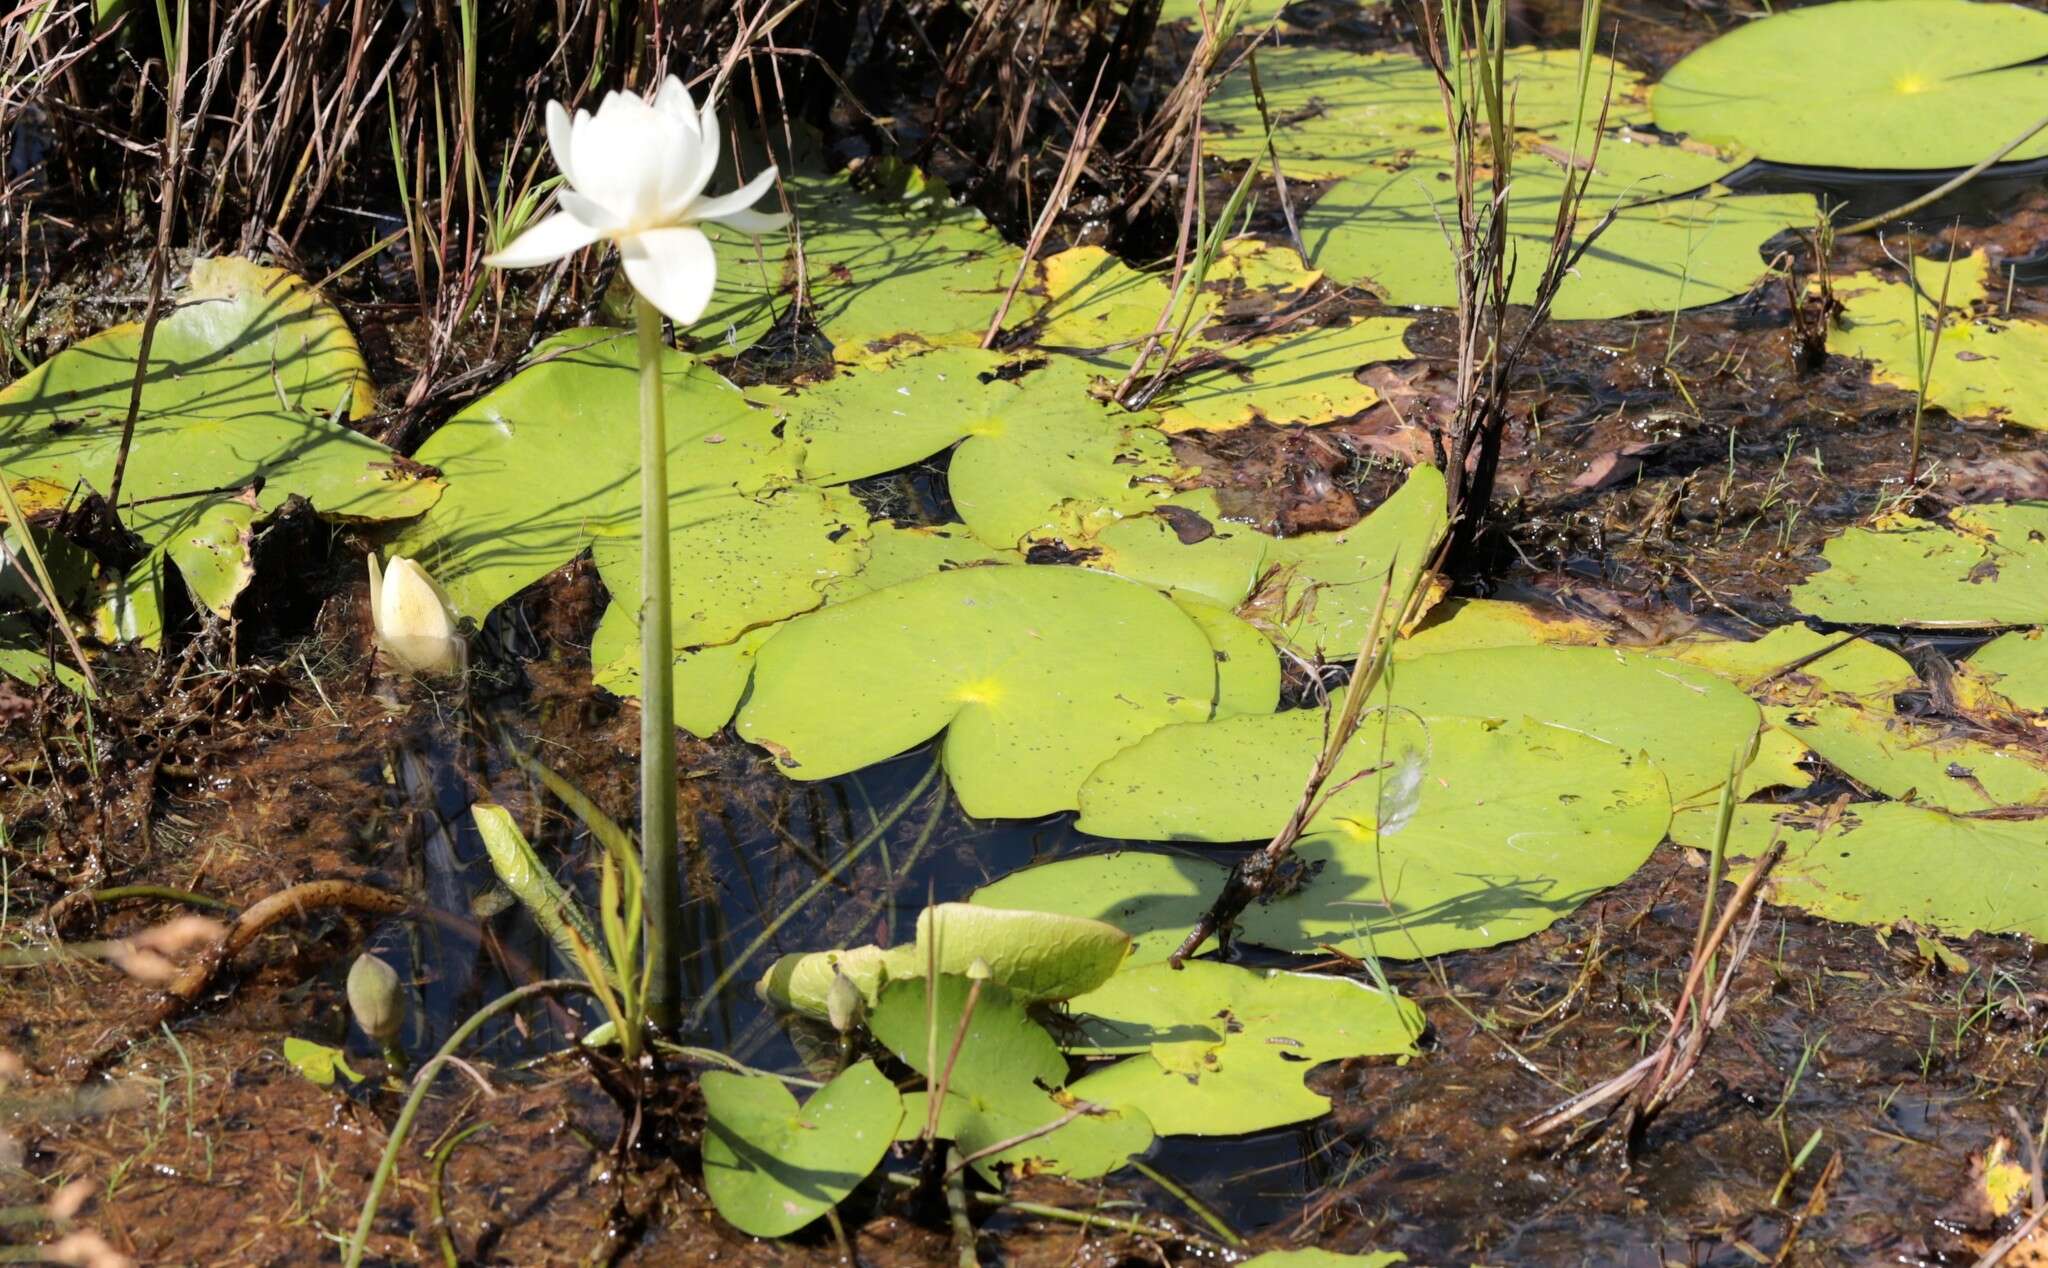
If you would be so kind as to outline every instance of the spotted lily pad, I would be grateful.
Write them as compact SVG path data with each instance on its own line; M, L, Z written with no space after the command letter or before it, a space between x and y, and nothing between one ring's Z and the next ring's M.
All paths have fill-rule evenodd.
M706 1112L703 1151L705 1187L721 1215L741 1231L760 1237L780 1237L796 1231L837 1205L872 1173L893 1141L904 1108L895 1087L868 1061L847 1068L800 1107L784 1083L773 1076L710 1070L700 1077Z
M1737 25L1674 65L1652 92L1657 126L1782 163L1885 170L1967 167L1987 157L2018 132L2020 122L2048 112L2048 68L2035 63L2048 54L2048 16L2012 4L1982 4L1961 0L1884 0L1880 3L1834 3L1787 11ZM2048 137L2036 136L2011 155L2016 160L2048 155Z
M2048 635L2037 629L2013 631L2000 636L1973 653L1961 666L1964 678L1978 690L2001 701L2006 708L2035 714L2048 713Z
M1847 703L1830 701L1801 707L1769 709L1771 720L1855 781L1894 799L1958 813L2019 808L2048 808L2048 762L2026 747L1942 734L1939 729Z
M1770 900L1798 907L1825 918L1860 924L1889 925L1904 921L1960 938L1979 932L2048 937L2048 873L2040 865L2048 855L2048 819L1966 818L1899 802L1850 805L1838 814L1826 807L1751 805L1738 807L1728 846L1732 854L1751 857L1764 851L1776 836L1787 840L1787 855L1772 875ZM1679 843L1705 848L1713 843L1714 810L1685 811L1673 819L1672 836Z
M1316 1065L1345 1057L1411 1055L1424 1026L1420 1010L1401 997L1349 979L1253 970L1211 961L1194 961L1179 972L1164 964L1126 970L1097 991L1071 1001L1081 1032L1075 1051L1129 1051L1135 1039L1150 1040L1135 1056L1079 1079L1070 1089L1075 1096L1097 1103L1139 1109L1161 1135L1234 1136L1320 1117L1329 1110L1329 1099L1304 1087L1303 1079Z
M1022 261L1022 251L1006 242L972 207L956 204L943 188L901 164L881 160L865 164L863 172L826 176L807 163L783 171L798 220L811 314L842 364L871 365L933 348L977 346ZM713 236L720 269L712 303L696 327L706 335L706 353L744 348L788 308L794 298L798 241L763 241L717 230Z
M1365 726L1346 753L1341 775L1365 774L1326 802L1295 851L1311 872L1298 892L1255 906L1243 918L1246 939L1280 949L1311 950L1322 944L1404 958L1509 941L1538 931L1636 870L1661 840L1671 811L1662 775L1638 753L1523 718L1502 721L1396 711ZM1287 821L1323 737L1321 712L1302 711L1163 729L1101 765L1080 792L1082 831L1124 839L1263 843ZM1033 869L1001 890L1001 901L1090 915L1119 924L1131 895L1173 895L1193 870L1186 861L1162 856L1129 891L1086 890L1060 873L1064 863ZM1405 777L1415 781L1413 806L1391 813L1385 796ZM1146 912L1179 917L1176 903L1154 903ZM1208 894L1221 885L1222 868L1212 865Z
M1279 424L1321 424L1356 415L1378 402L1379 394L1356 377L1366 365L1409 358L1403 337L1412 319L1373 317L1330 326L1309 327L1235 344L1209 344L1217 361L1177 381L1151 404L1160 412L1162 429L1172 432L1195 429L1223 430L1262 420Z
M359 351L341 316L308 285L290 274L236 258L201 259L155 330L121 496L122 522L150 548L130 585L161 588L165 563L174 564L201 605L224 618L253 574L248 551L255 524L296 494L329 518L356 521L396 520L421 513L441 495L443 485L340 421L372 412L376 399ZM143 333L137 323L90 335L0 390L0 459L25 515L61 505L76 492L109 492ZM152 614L109 633L153 639L159 628L160 608Z
M1872 361L1874 379L1917 394L1922 380L1921 360L1930 348L1935 355L1924 373L1928 403L1960 419L1997 421L2035 429L2048 429L2048 324L1999 313L1990 297L2004 294L2004 274L1981 252L1953 263L1914 261L1920 294L1916 299L1909 283L1889 281L1870 273L1858 273L1835 283L1845 308L1829 338L1830 351ZM1933 322L1938 307L1945 317L1938 347L1933 342Z
M1046 567L965 568L897 585L787 622L757 653L752 693L738 716L740 734L774 752L784 773L798 779L830 778L894 755L946 730L945 769L964 808L975 816L1029 817L1074 807L1079 784L1100 761L1164 724L1208 718L1217 686L1213 650L1201 629L1163 594L1129 581L1081 569Z
M1977 504L1956 508L1941 523L1902 515L1888 518L1872 528L1851 528L1824 544L1823 555L1829 566L1792 589L1792 603L1802 611L1830 622L1923 628L2031 625L2048 622L2048 501Z

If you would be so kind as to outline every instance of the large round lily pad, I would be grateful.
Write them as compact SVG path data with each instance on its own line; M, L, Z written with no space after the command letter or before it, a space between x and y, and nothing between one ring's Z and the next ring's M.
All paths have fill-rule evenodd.
M1080 783L1099 762L1163 724L1208 718L1217 686L1213 651L1201 629L1163 594L1136 583L1088 570L1051 567L967 568L900 584L785 624L757 653L753 690L738 719L740 734L776 753L779 766L794 779L829 778L887 758L946 730L944 766L965 810L977 816L1030 817L1073 807Z
M1895 515L1870 528L1851 528L1824 544L1822 553L1829 566L1792 589L1792 603L1802 611L1831 622L1931 628L1971 628L2048 623L2048 501L1977 504L1957 508L1942 522Z
M340 421L372 412L376 399L361 356L344 320L308 284L287 273L234 257L199 260L154 334L121 495L120 518L152 551L137 571L159 579L164 558L176 564L201 605L224 617L252 575L248 552L254 524L296 494L325 516L349 520L386 520L418 515L439 498L443 485ZM25 515L61 505L76 492L109 492L131 394L142 330L133 322L90 335L0 390L0 459ZM124 632L150 638L155 628L147 621Z
M1674 802L1682 803L1725 782L1734 759L1748 744L1761 722L1758 706L1722 678L1685 664L1616 649L1542 646L1499 648L1421 657L1397 665L1380 697L1418 711L1512 720L1525 717L1588 734L1630 752L1646 752L1667 777Z
M497 604L576 556L597 538L637 533L639 428L637 355L632 335L586 328L545 341L513 379L457 413L419 448L416 458L443 471L452 489L429 516L403 534L398 550L417 557L440 581L458 612L480 620ZM671 517L678 559L686 557L692 527L751 505L748 499L770 484L796 477L796 455L775 433L775 417L751 406L737 388L682 354L665 351L662 372L670 451Z
M1958 736L1881 711L1832 700L1794 708L1771 708L1771 720L1858 783L1892 798L1957 813L2033 808L2048 812L2048 761L2023 744L2004 745Z
M1396 713L1372 717L1346 752L1338 778L1364 774L1328 801L1295 851L1311 872L1300 892L1255 906L1243 918L1246 939L1282 949L1309 950L1324 943L1403 958L1508 941L1537 931L1636 870L1662 838L1671 810L1663 778L1641 754L1533 721ZM1303 711L1163 729L1101 765L1081 791L1081 830L1116 838L1264 843L1289 817L1323 737L1321 712ZM1052 908L1110 919L1126 895L1082 892ZM1170 894L1186 870L1177 860L1163 859L1156 875L1137 880L1139 894ZM1035 890L1006 889L1002 901L1035 906L1048 889L1071 889L1052 864ZM1174 904L1152 904L1147 910L1181 916Z
M1787 840L1787 854L1771 878L1770 900L1802 908L1824 918L1860 924L1889 925L1909 920L1922 927L1958 937L1980 932L2048 936L2048 819L1971 819L1896 802L1852 805L1837 815L1830 808L1765 805L1739 806L1728 843L1731 853L1749 857L1763 852L1777 835ZM1672 839L1704 849L1712 845L1716 817L1711 809L1680 813L1673 821Z
M2032 119L2048 112L2048 67L2035 62L2048 54L2048 16L2013 4L1949 0L1856 0L1785 11L1738 25L1677 63L1651 92L1656 125L1710 143L1738 148L1779 163L1886 170L1966 167L1988 157ZM2048 136L2035 136L2010 157L2021 160L2048 154Z

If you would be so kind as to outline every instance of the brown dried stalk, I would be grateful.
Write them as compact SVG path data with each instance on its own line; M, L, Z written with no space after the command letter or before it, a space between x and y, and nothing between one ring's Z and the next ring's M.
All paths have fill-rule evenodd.
M1725 1019L1736 978L1752 946L1762 915L1761 887L1784 855L1784 842L1775 840L1734 893L1689 969L1664 1036L1655 1049L1620 1074L1521 1124L1520 1131L1530 1138L1540 1138L1599 1111L1599 1116L1576 1130L1573 1143L1599 1133L1619 1114L1624 1118L1626 1148L1633 1153L1651 1122L1671 1104L1697 1071L1707 1043ZM1718 951L1726 943L1730 948L1717 976L1713 973ZM1748 918L1738 938L1734 927L1747 909Z

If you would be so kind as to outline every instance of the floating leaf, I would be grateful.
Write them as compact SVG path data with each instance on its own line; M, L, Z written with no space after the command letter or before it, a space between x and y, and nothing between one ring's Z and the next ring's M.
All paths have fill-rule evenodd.
M321 1087L332 1087L338 1077L344 1078L350 1083L359 1083L363 1078L347 1064L343 1050L297 1037L287 1037L283 1040L282 1051L285 1060L307 1080Z
M1397 607L1417 575L1427 567L1447 526L1442 475L1430 466L1412 468L1402 486L1351 529L1278 538L1220 519L1213 495L1204 490L1176 497L1162 508L1102 528L1094 539L1098 552L1083 563L1233 608L1274 641L1303 655L1341 662L1355 659L1384 586L1388 587L1390 606Z
M783 179L802 224L801 249L808 276L809 316L816 321L842 364L874 364L932 348L978 345L1022 260L1022 251L1008 243L971 207L954 204L941 188L903 165L883 161L864 164L862 173L823 176L810 164L784 165ZM697 328L710 333L717 350L738 349L766 330L793 299L798 240L765 242L714 228L712 234L719 263L717 289Z
M1609 139L1599 154L1599 169L1586 190L1579 223L1581 238L1611 210L1618 212L1560 288L1551 310L1558 320L1604 318L1645 311L1666 312L1718 302L1748 292L1766 273L1762 245L1788 227L1813 222L1815 202L1807 195L1736 195L1710 183L1728 167L1713 157L1670 146ZM1451 307L1458 301L1454 256L1443 226L1456 218L1455 187L1448 164L1417 163L1400 171L1366 173L1337 183L1298 215L1307 259L1339 281L1369 285L1391 303ZM1508 230L1515 266L1509 299L1533 304L1565 185L1565 174L1548 146L1518 157Z
M1951 512L1944 523L1897 515L1873 527L1848 529L1822 547L1828 567L1793 588L1790 599L1800 610L1830 622L1923 628L2033 625L2048 622L2048 501L1962 505Z
M1350 979L1281 972L1261 972L1211 961L1193 961L1178 971L1164 964L1126 970L1097 991L1071 1002L1082 1030L1081 1052L1097 1039L1109 1051L1124 1050L1133 1035L1178 1034L1194 1022L1210 1034L1153 1041L1146 1052L1081 1078L1071 1088L1072 1095L1091 1102L1141 1110L1160 1135L1238 1135L1320 1117L1330 1109L1328 1099L1305 1088L1303 1079L1316 1065L1346 1057L1410 1055L1424 1026L1420 1009L1399 997Z
M2007 709L2035 713L2048 713L2048 639L2040 628L2010 632L1992 640L1974 653L1962 665L1963 677L1975 690L1995 696Z
M1272 713L1277 707L1283 678L1277 649L1256 628L1223 607L1194 596L1174 595L1174 601L1202 630L1213 648L1217 675L1214 718Z
M956 1142L964 1156L1044 1128L1068 1115L1072 1099L1060 1091L1068 1064L1050 1034L1027 1014L1021 1001L996 982L983 982L963 1035L959 1027L971 985L964 977L941 976L928 1011L926 982L922 979L886 984L869 1024L876 1038L929 1080L951 1063L938 1134ZM1084 1178L1107 1173L1150 1146L1154 1131L1141 1113L1078 1116L1056 1129L985 1158L978 1164L985 1173L998 1162ZM907 1139L922 1130L929 1103L924 1093L909 1097L902 1134Z
M956 567L999 562L1022 562L1019 556L991 550L968 536L960 526L904 528L880 520L868 526L866 560L856 573L839 573L816 582L827 602L842 601L889 586ZM730 721L750 681L755 653L777 630L775 624L754 627L730 642L676 653L673 696L676 723L694 735L707 738ZM600 622L592 644L593 683L619 695L637 698L641 690L640 643L637 611L615 596Z
M1757 640L1743 641L1705 635L1689 636L1650 650L1652 655L1680 660L1707 670L1777 703L1816 698L1820 693L1839 694L1888 705L1891 697L1920 685L1911 664L1892 651L1867 640L1839 633L1820 633L1802 625L1779 626Z
M1380 697L1425 713L1504 719L1531 718L1598 738L1631 753L1646 751L1668 779L1673 800L1680 803L1725 783L1732 758L1746 746L1761 722L1758 707L1730 684L1709 673L1681 663L1617 649L1538 646L1500 648L1422 657L1398 665Z
M1743 858L1761 854L1778 835L1787 839L1787 854L1771 877L1771 901L1799 907L1823 918L1860 924L1889 925L1904 921L1959 938L1979 932L2048 937L2048 874L2040 865L2048 853L2048 819L1970 819L1896 802L1849 805L1838 817L1828 808L1767 805L1738 806L1729 841L1730 852ZM1707 809L1675 815L1671 834L1676 842L1704 849L1712 846L1716 812Z
M1413 319L1374 317L1331 326L1312 327L1239 343L1204 345L1222 360L1176 381L1151 404L1160 414L1162 429L1172 432L1194 429L1223 430L1263 420L1279 424L1322 424L1356 415L1378 402L1379 394L1357 378L1358 371L1373 363L1407 359L1411 355L1402 339Z
M993 377L1005 357L975 348L954 348L905 357L891 364L843 370L830 379L799 388L757 387L747 394L786 422L785 435L803 445L802 467L807 478L823 484L836 484L895 470L939 453L963 437L994 426L1007 417L1028 428L1036 411L1062 406L1055 397L1025 392L1017 383Z
M33 687L53 677L67 689L80 694L89 694L86 682L74 663L69 662L70 651L62 644L61 635L44 636L18 616L0 617L0 674Z
M700 1076L706 1117L702 1152L706 1189L721 1215L741 1231L760 1237L779 1237L795 1232L834 1207L869 1176L888 1151L904 1109L898 1092L870 1061L848 1067L800 1107L780 1078L713 1070Z
M895 755L946 729L944 767L965 811L979 817L1029 817L1074 807L1076 789L1096 764L1160 725L1208 717L1217 685L1213 652L1200 628L1158 591L1101 573L1058 567L965 568L901 584L790 621L757 652L752 694L738 716L740 735L774 751L785 774L804 780L829 778Z
M1549 609L1502 600L1455 598L1441 601L1418 626L1395 645L1393 655L1398 662L1435 654L1497 647L1546 645L1599 646L1613 642L1614 631L1604 624Z
M510 381L460 411L422 444L415 457L442 470L452 487L433 512L402 535L396 550L418 559L440 582L458 613L480 620L497 604L576 556L600 536L637 532L639 430L637 353L632 335L586 328L547 340ZM669 439L671 519L679 534L702 521L749 506L749 496L796 476L795 452L775 435L776 418L750 406L737 388L680 353L664 352L662 378Z
M1770 719L1858 783L1891 798L1958 813L2025 807L2048 807L2048 763L2026 748L1946 735L1933 727L1842 703L1826 702L1794 708L1771 708Z
M1210 907L1224 879L1225 869L1202 857L1134 850L1072 858L1017 870L974 891L969 900L977 904L1087 915L1118 927L1132 936L1129 967L1163 962Z
M417 515L433 504L443 486L338 420L370 414L376 400L359 352L341 316L302 280L237 258L202 259L154 332L122 493L122 520L152 551L139 569L159 570L165 558L177 565L203 606L225 617L252 574L248 557L250 528L296 494L325 516L349 520L387 520ZM140 351L141 324L125 324L79 341L0 391L0 459L26 515L59 503L76 487L109 492ZM153 640L161 626L155 613L108 631Z
M1242 918L1243 937L1262 945L1299 951L1330 943L1348 952L1407 958L1509 941L1538 931L1636 870L1663 837L1671 807L1661 774L1638 754L1564 729L1528 721L1416 715L1399 709L1383 719L1370 717L1340 763L1340 779L1364 774L1328 800L1294 851L1310 873L1299 891L1256 905ZM1162 729L1101 765L1081 790L1080 830L1117 838L1263 843L1286 822L1324 737L1321 711L1302 711ZM1186 909L1179 901L1133 902L1133 894L1178 898L1194 864L1170 859L1133 878L1134 889L1087 888L1051 863L1028 891L1012 877L999 900L1095 916L1140 935L1131 915L1166 916L1178 924ZM1418 803L1405 821L1376 833L1383 787L1402 776L1402 758L1412 752L1423 760ZM1213 865L1202 893L1220 889L1224 871Z
M1921 295L1907 283L1887 281L1871 273L1859 273L1834 283L1845 308L1829 338L1830 351L1873 362L1873 379L1917 394L1924 377L1927 402L1957 418L1991 420L2037 429L2048 429L2048 324L1998 312L1986 299L2004 290L2005 277L1982 251L1951 264L1921 260L1913 262ZM1932 340L1932 322L1945 289L1947 304L1939 344L1923 375L1920 365ZM1987 308L1981 316L1971 313L1976 304Z
M2048 68L2034 63L2048 54L2048 17L2016 5L1967 3L1963 0L1884 0L1882 4L1836 3L1783 12L1737 25L1672 66L1651 94L1658 128L1713 143L1734 146L1778 163L1885 170L1966 167L1984 159L2011 138L2012 122L2048 113ZM2048 155L2048 138L2037 136L2008 156L2016 160Z

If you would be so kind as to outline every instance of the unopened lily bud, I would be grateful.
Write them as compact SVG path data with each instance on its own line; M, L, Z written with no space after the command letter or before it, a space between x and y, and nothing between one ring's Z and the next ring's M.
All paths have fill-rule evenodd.
M398 667L417 674L459 673L464 661L464 644L456 628L455 618L438 586L414 560L394 556L387 567L381 567L374 552L368 558L373 626L379 646Z
M374 954L364 953L355 960L347 977L346 991L349 1005L357 1023L366 1034L381 1045L390 1045L395 1041L404 1020L406 1009L404 996L397 973L389 964Z
M993 970L989 964L984 958L976 957L969 966L966 975L970 981L985 981L993 978Z
M865 1000L858 986L843 972L836 969L834 979L827 992L826 1002L828 1019L834 1030L843 1035L849 1033L863 1022L866 1010Z

